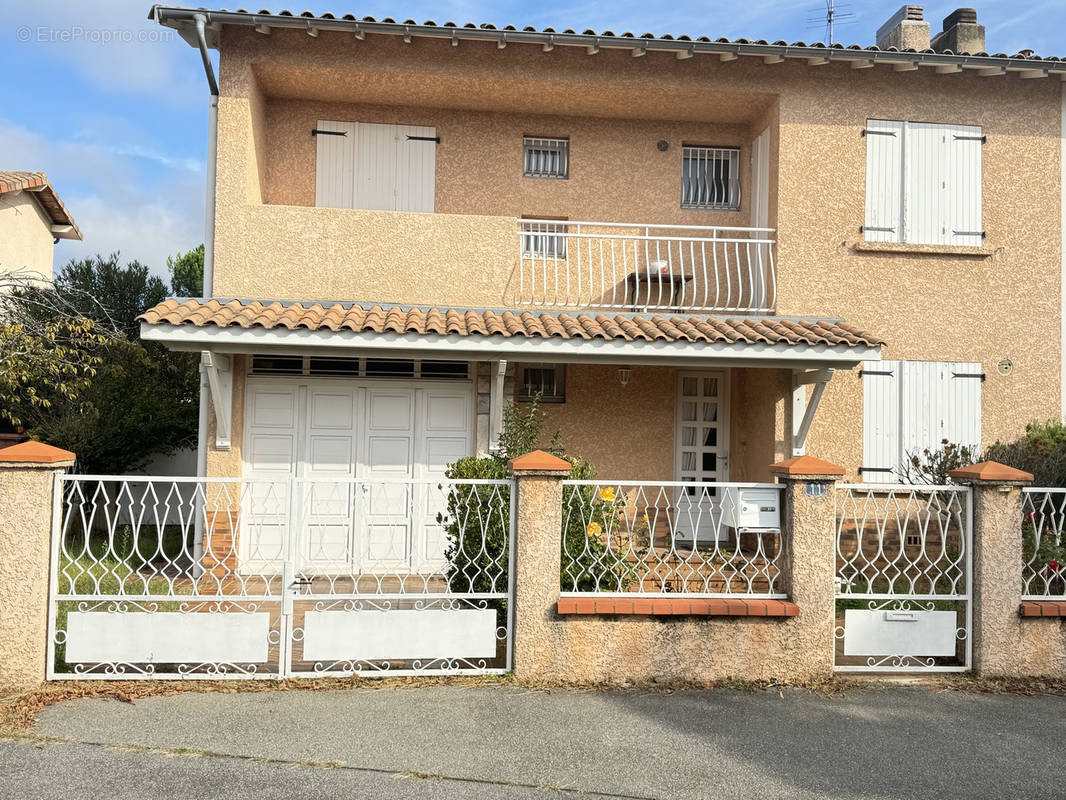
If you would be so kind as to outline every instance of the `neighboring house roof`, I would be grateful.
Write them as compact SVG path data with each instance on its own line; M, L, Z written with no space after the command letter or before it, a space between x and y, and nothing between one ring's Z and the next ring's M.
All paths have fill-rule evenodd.
M836 319L727 318L674 314L629 314L577 311L529 311L420 308L404 306L339 303L284 303L280 301L169 299L151 308L137 319L152 325L231 327L369 333L383 333L560 339L682 342L740 344L878 347L884 344L880 339Z
M22 191L30 192L51 220L53 226L59 226L70 230L52 229L53 235L59 238L82 240L82 235L73 218L64 205L44 172L10 171L0 171L0 195Z
M824 63L825 59L901 63L914 62L1000 68L1014 72L1066 74L1066 61L1056 56L1041 57L1028 51L1013 54L959 53L893 48L882 49L876 46L776 41L757 39L697 36L660 34L584 30L506 26L499 28L489 23L419 22L412 19L400 21L387 17L380 19L368 16L300 13L284 10L276 13L269 11L191 9L156 4L150 11L149 19L178 28L194 45L190 27L195 14L205 15L211 26L229 24L262 27L295 27L310 31L327 30L441 38L491 40L505 47L508 42L541 44L548 50L557 45L588 47L592 53L601 48L674 52L681 58L698 53L725 53L746 56L807 59L812 65ZM208 28L209 46L218 47L217 31Z

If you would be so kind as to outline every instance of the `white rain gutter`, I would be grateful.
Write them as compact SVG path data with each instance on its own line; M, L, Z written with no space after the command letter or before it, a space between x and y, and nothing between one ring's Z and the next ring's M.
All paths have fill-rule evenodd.
M603 35L592 33L514 30L342 19L227 11L204 11L155 5L149 16L160 24L179 29L199 15L206 16L210 25L236 25L254 28L266 34L272 28L295 28L316 36L319 31L344 31L362 40L368 33L401 36L407 41L413 37L450 39L454 45L461 41L491 41L501 49L512 43L539 44L546 52L562 46L583 47L589 55L612 49L633 51L634 55L655 52L672 53L679 61L701 53L715 55L724 60L733 60L739 56L761 57L768 64L782 63L786 59L802 59L812 66L832 61L850 61L855 69L882 63L906 67L919 65L963 68L988 77L1017 73L1033 78L1057 75L1066 80L1066 62L1044 59L1031 59L983 55L958 55L945 53L880 50L835 45L831 47L732 41L704 41L685 39Z

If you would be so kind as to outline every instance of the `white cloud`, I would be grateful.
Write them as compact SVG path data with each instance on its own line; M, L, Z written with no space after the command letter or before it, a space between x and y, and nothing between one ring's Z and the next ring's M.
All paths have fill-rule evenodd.
M55 262L60 266L71 259L120 251L124 261L137 260L149 266L155 274L164 275L166 256L195 247L203 240L203 216L204 186L202 173L179 163L172 169L144 169L142 146L135 142L108 147L85 141L48 139L21 126L0 120L0 149L8 163L46 169L55 184L60 196L83 232L83 241L62 241L56 245Z
M198 54L173 31L147 19L148 3L141 0L50 0L44 3L16 3L5 9L5 28L14 40L13 47L68 65L100 89L152 94L163 102L187 106L204 100L207 90Z

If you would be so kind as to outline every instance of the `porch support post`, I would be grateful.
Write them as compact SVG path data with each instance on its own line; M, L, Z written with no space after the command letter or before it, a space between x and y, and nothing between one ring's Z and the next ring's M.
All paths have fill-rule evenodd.
M973 655L973 668L978 674L1017 675L1047 674L1048 668L1034 661L1026 639L1032 632L1054 634L1059 664L1062 660L1061 621L1057 619L1022 620L1019 613L1022 593L1023 550L1022 545L1022 487L1032 483L1033 475L993 462L984 462L949 472L952 480L970 487L972 499L973 550L971 584ZM1038 630L1042 624L1047 630Z
M836 482L844 475L844 468L806 455L772 464L769 468L783 488L783 516L782 539L784 589L799 608L799 615L793 622L790 637L794 650L794 674L815 678L831 673L834 661L835 585L836 560L834 543Z
M53 569L51 550L54 515L59 515L62 498L57 485L58 476L74 463L75 453L35 442L26 442L0 450L0 655L0 687L23 689L36 687L45 680L48 648L49 590Z
M231 423L233 376L231 359L227 356L221 355L204 349L201 353L201 360L207 377L216 419L216 427L215 446L217 450L229 450L231 446Z
M833 368L814 371L794 371L792 400L792 457L803 456L806 451L805 444L808 433L827 385L835 373ZM805 386L813 383L814 388L808 402Z
M505 378L507 369L507 360L492 362L490 401L490 425L489 452L496 452L499 448L499 439L502 429Z
M533 680L545 674L552 659L553 646L551 628L560 596L561 546L563 493L562 480L570 474L571 463L543 451L535 451L509 462L515 481L516 500L515 529L511 532L516 546L515 567L512 577L514 610L514 675L520 681Z

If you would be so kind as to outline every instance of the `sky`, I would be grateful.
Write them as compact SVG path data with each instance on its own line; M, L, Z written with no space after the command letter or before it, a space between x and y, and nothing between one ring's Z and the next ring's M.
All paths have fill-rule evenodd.
M171 30L149 22L147 0L0 0L0 75L0 169L46 171L85 236L83 242L63 241L56 245L56 266L73 259L120 251L123 261L138 260L162 276L167 257L203 242L208 90L198 53ZM290 10L406 19L507 24L526 26L700 35L811 42L824 37L825 0L733 0L729 2L677 0L665 7L639 0L604 2L441 0L432 3L397 0L302 2ZM1066 55L1066 0L970 0L986 28L988 52L1014 53L1028 47L1043 55ZM838 23L836 39L845 43L873 44L875 30L902 4L897 0L839 0L836 13L852 15ZM943 20L959 3L925 5L925 16L935 34ZM205 0L184 5L218 7Z

